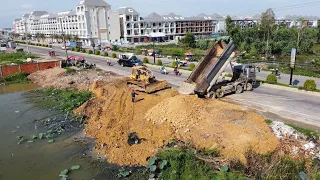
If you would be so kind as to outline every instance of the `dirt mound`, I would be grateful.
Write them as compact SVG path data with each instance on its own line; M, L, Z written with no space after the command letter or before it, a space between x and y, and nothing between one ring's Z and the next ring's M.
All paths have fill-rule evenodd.
M62 68L51 68L53 69L49 69L41 71L36 72L29 75L28 78L33 82L43 87L48 88L71 89L84 90L88 90L90 86L93 82L98 81L108 82L118 78L120 78L121 77L111 72L108 72L96 70L82 70L71 73L66 73L66 70Z
M275 150L278 145L278 141L267 125L262 117L253 112L244 109L240 106L216 100L208 100L200 99L195 96L189 96L179 95L174 97L166 99L151 109L146 113L145 118L156 124L169 124L179 138L184 141L190 142L199 148L211 149L216 148L221 149L222 155L228 158L240 158L241 160L245 160L244 153L250 148L256 152L261 153L266 153Z
M221 102L217 100L203 100L193 96L187 96L179 95L176 91L169 89L152 94L138 93L135 103L131 103L130 89L125 79L121 79L106 84L99 82L95 82L90 88L96 96L76 110L75 113L81 113L86 115L90 118L85 130L86 134L97 139L98 149L105 153L109 162L124 165L145 165L147 158L156 154L158 150L172 140L177 138L183 141L190 142L201 148L221 148L223 156L230 157L235 157L243 159L244 152L251 146L257 151L262 153L274 150L278 144L278 141L265 123L263 118L252 112L247 112L240 107L232 104ZM138 135L139 139L138 143L130 146L128 142L128 134Z

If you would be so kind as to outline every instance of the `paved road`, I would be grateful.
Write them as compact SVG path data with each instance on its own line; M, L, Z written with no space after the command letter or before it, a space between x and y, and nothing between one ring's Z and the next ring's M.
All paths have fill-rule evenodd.
M248 106L253 108L257 110L266 116L266 118L274 119L275 120L288 119L296 121L314 126L320 127L320 97L285 90L281 90L273 88L261 86L250 92L246 92L242 94L235 94L228 96L225 98ZM122 67L117 64L116 61L113 61L113 66L108 66L106 62L107 58L87 55L84 55L87 60L91 63L95 63L99 67L104 70L112 71L121 75L128 76L130 72L130 68L126 67ZM166 80L170 83L176 86L180 86L182 82L186 79L190 72L184 70L182 76L174 76L170 68L171 73L168 75L164 75L160 73L157 67L150 67L157 79L162 80ZM43 54L47 54L48 50L46 49L35 47L29 47L31 52ZM59 56L64 56L64 52L60 50L56 50L56 54ZM277 114L281 119L277 119L277 117L272 116L268 114ZM70 55L77 55L73 52L70 52Z

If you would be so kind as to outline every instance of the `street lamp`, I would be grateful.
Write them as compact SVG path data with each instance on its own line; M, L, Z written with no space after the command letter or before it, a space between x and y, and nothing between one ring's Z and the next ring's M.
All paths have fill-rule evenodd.
M152 38L153 42L153 50L154 64L156 63L155 60L155 39L158 38L165 37L165 34L163 33L150 33L149 36L149 38Z
M63 45L65 49L66 59L68 59L67 47L66 46L65 36L62 25L62 18L60 18L60 23L61 31L61 35L63 39Z

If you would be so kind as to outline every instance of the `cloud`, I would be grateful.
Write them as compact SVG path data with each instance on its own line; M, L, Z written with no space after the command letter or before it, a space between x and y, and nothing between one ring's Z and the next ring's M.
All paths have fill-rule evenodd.
M21 6L21 7L25 9L29 9L33 7L33 5L31 4L25 4Z

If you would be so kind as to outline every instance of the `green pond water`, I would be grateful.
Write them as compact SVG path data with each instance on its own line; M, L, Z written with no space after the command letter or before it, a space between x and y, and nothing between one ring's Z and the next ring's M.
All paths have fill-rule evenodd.
M69 179L73 180L112 179L116 179L114 175L114 168L103 161L98 160L97 155L93 153L91 149L93 141L80 135L83 134L81 129L70 132L64 132L56 138L54 143L48 143L48 139L35 139L33 143L25 142L18 145L18 141L17 136L23 136L28 140L32 134L37 135L45 131L44 127L33 121L36 119L42 119L50 116L56 113L44 109L34 108L32 104L27 103L22 91L30 90L38 87L33 84L21 84L17 85L0 86L0 135L1 139L0 150L0 180L60 180L59 174L62 170L69 169ZM74 165L80 165L81 169L72 171L70 169ZM75 142L75 139L82 140Z

